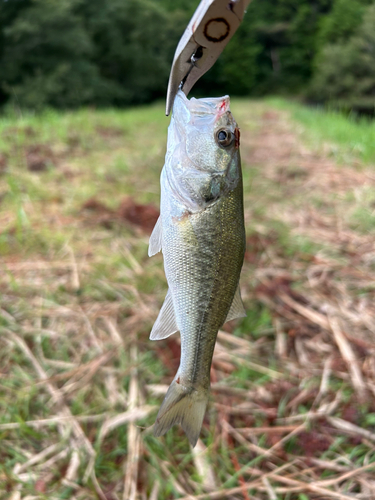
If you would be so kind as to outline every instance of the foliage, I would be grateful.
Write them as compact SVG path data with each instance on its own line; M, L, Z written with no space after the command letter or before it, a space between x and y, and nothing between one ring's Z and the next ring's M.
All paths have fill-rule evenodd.
M57 3L51 0L33 0L28 4L22 5L17 15L3 31L2 80L2 90L8 97L12 96L19 105L32 108L40 108L47 105L62 107L74 107L84 104L124 104L149 100L162 94L168 77L170 63L175 45L186 21L180 13L170 14L149 0L106 1L62 0ZM7 14L8 6L3 4L3 16Z
M332 0L318 0L313 2L309 0L255 0L250 3L242 24L219 60L203 80L203 85L205 91L218 85L227 93L237 95L256 95L274 92L285 92L290 93L299 90L308 82L312 72L312 63L315 45L314 38L317 32L319 19L329 10Z
M60 0L13 0L0 2L0 105L10 102L24 108L40 109L44 107L73 108L81 105L120 106L145 102L164 97L171 64L177 44L199 0ZM359 33L364 10L374 1L366 0L253 0L249 5L243 22L218 61L193 90L199 95L260 95L272 93L302 94L315 76L314 87L322 102L338 93L327 86L327 92L319 91L326 80L336 79L333 75L336 58L340 59L337 81L343 71L349 72L345 80L364 79L358 85L368 87L367 75L372 71L366 66L372 59L361 57L362 68L359 75L351 62L361 50L355 41L350 48L344 49L351 37L364 37ZM365 91L356 89L352 92L349 80L335 98L354 100Z
M330 44L324 47L318 61L316 72L309 95L317 101L329 101L333 104L342 108L374 111L375 105L375 5L371 5L365 9L362 22L356 32L348 40L344 36L338 38L339 42Z
M291 103L279 98L273 98L266 100L269 104L279 109L289 112L294 120L302 126L304 140L309 141L310 145L317 154L328 149L329 153L335 160L341 164L348 164L357 163L359 159L363 164L375 164L375 122L364 116L358 117L353 114L347 116L337 110L308 107L295 102Z
M112 102L116 104L144 102L149 101L164 94L169 74L171 61L179 37L185 28L188 18L179 11L169 13L160 5L151 0L113 0L109 2L105 0L93 0L89 2L82 2L80 9L87 33L94 44L94 51L93 60L101 75L106 81L115 82L118 95L113 96Z
M13 24L4 31L4 35L6 43L2 63L4 74L3 86L4 90L15 95L17 100L21 105L38 108L50 104L58 106L69 105L73 106L89 102L94 97L98 83L98 77L97 70L90 60L93 48L90 40L82 27L79 19L74 12L74 0L64 0L58 2L35 0L31 5L24 9L22 16L17 17Z
M361 22L363 13L363 1L357 0L336 0L333 5L331 12L327 16L322 17L317 35L317 42L321 50L325 45L344 41L353 34Z

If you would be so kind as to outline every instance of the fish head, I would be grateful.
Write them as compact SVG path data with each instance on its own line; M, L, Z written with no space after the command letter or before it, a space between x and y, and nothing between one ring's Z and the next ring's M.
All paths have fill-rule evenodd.
M179 91L175 99L172 118L169 130L166 163L170 171L168 176L172 181L174 192L189 205L202 208L214 202L224 194L237 185L241 175L239 149L239 128L230 111L230 100L228 96L218 98L188 99L183 92Z

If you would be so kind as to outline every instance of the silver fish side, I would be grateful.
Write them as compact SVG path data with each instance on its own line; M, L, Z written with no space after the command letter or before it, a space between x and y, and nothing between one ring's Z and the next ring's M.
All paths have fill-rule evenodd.
M189 100L180 91L175 102L169 133L166 161L161 178L161 217L150 240L150 255L161 247L169 290L164 304L151 334L152 339L165 338L176 331L181 331L181 355L180 366L159 411L154 428L154 435L162 435L175 423L181 423L193 447L198 439L208 400L210 384L210 370L217 333L226 320L245 315L239 293L239 280L245 249L242 176L238 143L238 128L230 112L228 98Z

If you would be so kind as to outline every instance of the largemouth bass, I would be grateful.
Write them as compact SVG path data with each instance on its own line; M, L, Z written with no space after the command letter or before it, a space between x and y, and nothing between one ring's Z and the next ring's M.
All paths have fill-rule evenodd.
M172 119L168 131L167 153L161 176L161 214L150 238L149 255L154 255L162 249L166 276L169 288L166 298L151 332L150 339L155 340L164 339L179 330L181 337L181 355L180 366L160 408L154 427L154 436L161 436L175 424L180 423L193 447L197 442L200 432L209 396L211 363L218 331L226 321L246 315L240 298L239 281L245 250L245 239L242 177L239 148L239 130L229 108L229 97L188 100L183 92L179 91L174 102Z

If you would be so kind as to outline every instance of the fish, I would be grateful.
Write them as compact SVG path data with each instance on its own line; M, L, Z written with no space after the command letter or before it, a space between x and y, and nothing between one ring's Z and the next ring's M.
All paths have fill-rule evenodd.
M165 273L169 288L164 302L150 334L150 340L162 340L179 331L181 338L181 352L180 365L160 407L153 430L155 436L162 436L175 424L181 424L193 448L199 437L210 393L210 369L218 331L227 320L247 316L240 295L239 281L245 250L245 232L243 198L243 186L239 146L240 135L238 126L231 113L229 96L217 98L188 99L180 89L174 101L172 116L168 131L167 150L161 176L160 216L151 235L149 245L149 257L162 250Z

